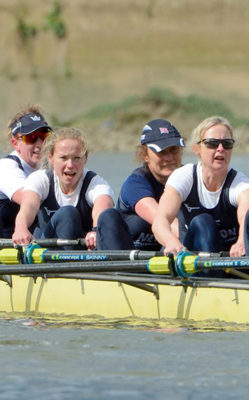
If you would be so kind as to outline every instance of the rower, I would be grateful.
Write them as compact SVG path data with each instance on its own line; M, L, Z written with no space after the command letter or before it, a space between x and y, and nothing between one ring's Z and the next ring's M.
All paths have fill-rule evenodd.
M19 111L9 122L7 126L9 140L14 150L8 155L0 160L0 168L1 172L0 181L0 217L1 231L0 236L6 238L11 238L14 231L15 218L19 210L19 206L21 202L23 191L23 187L26 179L38 166L40 159L41 150L44 139L47 137L52 129L46 121L40 110L39 106L33 104L24 109Z
M102 249L129 249L134 248L146 250L160 250L161 246L154 236L151 230L153 219L157 209L159 200L164 190L165 184L173 171L177 168L181 166L182 150L184 146L184 140L176 128L169 121L162 119L156 119L150 121L143 127L138 148L136 153L137 159L142 165L135 169L127 178L122 185L116 208L108 210L101 214L99 220L99 229L102 234L99 240ZM178 222L176 218L173 224L176 234L178 231Z
M15 231L12 237L15 244L27 244L35 237L29 229L38 213L39 224L42 234L42 238L53 238L70 239L85 238L85 243L89 251L96 247L96 230L99 214L108 207L113 207L113 191L108 183L100 176L86 167L88 156L88 147L84 133L79 129L72 127L62 127L55 130L46 142L42 150L42 159L47 168L33 172L27 179L25 183L24 192L20 210L16 218Z
M219 116L213 116L202 121L193 131L193 149L200 161L196 164L188 164L173 172L167 181L165 190L160 200L159 205L152 228L156 238L161 245L165 246L165 254L170 253L177 254L185 247L193 251L205 251L212 252L229 251L231 257L245 256L244 227L246 213L249 208L249 179L242 172L238 172L230 167L230 163L233 147L235 142L232 128L228 120ZM178 213L181 209L179 221L180 229L180 239L175 234L171 228L171 224ZM248 215L245 223L248 225Z

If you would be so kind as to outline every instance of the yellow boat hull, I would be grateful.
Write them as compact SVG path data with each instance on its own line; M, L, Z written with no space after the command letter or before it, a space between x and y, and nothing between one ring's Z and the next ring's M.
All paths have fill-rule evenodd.
M148 291L143 287L138 288L123 282L85 279L51 278L45 279L39 278L12 276L12 287L4 281L0 281L0 312L33 314L57 314L81 316L99 315L108 318L127 318L132 316L142 318L157 319L180 319L200 321L209 320L224 321L224 322L245 324L249 323L249 290L237 288L195 287L183 285L178 281L167 284L155 283L147 285L147 289L155 289L155 293Z

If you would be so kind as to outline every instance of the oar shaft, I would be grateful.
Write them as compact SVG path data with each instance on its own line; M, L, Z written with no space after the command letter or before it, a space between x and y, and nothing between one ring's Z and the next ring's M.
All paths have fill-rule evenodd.
M147 260L161 254L160 252L133 250L131 251L127 250L117 251L119 250L100 251L60 250L48 250L35 245L29 246L25 249L4 248L0 250L0 263L5 264L17 264L21 263L26 264L38 264L50 262L58 263L56 262L99 261L104 261L127 260L133 261L138 260ZM20 250L21 252L21 258L20 255Z
M235 258L225 257L215 258L217 257L209 258L203 258L197 257L196 261L195 262L195 266L197 270L206 269L211 269L238 268L248 268L249 266L249 257L241 257Z
M147 272L147 262L142 260L132 262L128 261L107 261L88 262L76 263L78 262L70 263L36 264L4 265L0 265L0 274L15 275L41 275L49 273L55 274L58 273L88 272Z
M130 261L139 260L147 260L153 257L162 256L162 252L150 251L146 251L136 250L132 251L128 250L112 250L80 251L75 250L69 251L58 251L48 250L44 252L43 257L44 262L58 262L85 261L104 261L127 260L132 260ZM31 256L35 263L36 257L36 248ZM37 252L38 258L39 260L39 252Z

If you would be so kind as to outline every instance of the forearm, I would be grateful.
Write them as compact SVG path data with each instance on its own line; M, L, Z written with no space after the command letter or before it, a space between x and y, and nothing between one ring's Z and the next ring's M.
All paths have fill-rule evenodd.
M15 229L14 233L12 237L14 243L19 244L28 244L33 237L31 233L29 232L29 228L32 224L34 222L35 218L40 206L40 198L38 194L30 191L31 192L24 192L22 202L19 213L17 215L15 223Z
M161 218L161 216L156 216L152 225L152 230L154 234L157 241L164 246L166 246L166 245L169 241L177 239L177 238L172 231L171 226L171 224L169 220L165 218Z
M27 206L23 206L22 208L17 215L15 225L15 230L12 237L13 243L22 245L26 245L30 243L30 242L33 238L33 236L29 230L30 225L32 224L35 218L36 213L34 208L28 208Z
M93 226L96 227L97 225L99 215L106 209L111 208L113 208L114 204L112 199L110 196L106 195L101 195L96 199L92 210L92 214Z
M97 243L97 234L96 229L99 215L106 209L111 208L113 208L114 204L112 199L110 196L106 195L101 195L95 200L94 205L92 211L92 216L94 231L91 231L87 233L85 237L86 245L89 250L93 250L96 247Z
M15 229L25 228L28 229L32 224L33 223L37 213L37 208L29 204L25 204L24 206L23 204L18 214L17 215L15 223Z
M150 197L144 197L136 203L135 207L135 211L138 216L139 216L151 225L152 225L153 222L158 208L158 203L154 198Z
M241 245L243 248L243 253L244 251L244 237L245 221L245 217L246 211L238 208L237 215L239 227L238 233L238 237L236 243Z
M177 191L173 187L167 186L160 200L157 212L154 221L152 225L152 230L157 240L165 247L164 252L165 253L169 252L175 254L182 250L183 246L176 235L176 230L173 231L171 225L175 219L179 210L182 201L181 197Z
M245 254L244 232L245 228L245 220L247 212L249 208L249 191L247 190L240 195L238 204L237 213L237 218L239 226L238 237L236 243L231 247L230 252L230 256L240 256Z

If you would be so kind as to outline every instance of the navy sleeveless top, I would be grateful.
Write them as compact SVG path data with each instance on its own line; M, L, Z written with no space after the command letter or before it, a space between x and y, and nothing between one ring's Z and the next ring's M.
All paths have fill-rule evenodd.
M0 202L0 216L2 232L1 236L4 238L11 238L14 231L15 223L16 216L19 211L20 207L18 204L6 198L7 199L1 199ZM17 163L19 168L23 171L23 167L20 160L17 156L13 155L8 155L4 158L8 158L13 160Z
M118 198L116 207L120 212L124 220L127 224L132 238L134 242L134 247L145 250L160 250L161 246L156 240L152 232L150 224L139 216L136 213L133 206L129 204L126 204L122 197L122 191L126 190L126 193L129 200L129 191L136 191L140 190L137 197L143 198L148 196L148 193L158 202L164 190L164 185L157 181L148 168L143 166L134 170L130 176L131 180L130 185L127 190L124 183L120 194ZM141 176L144 181L144 186L148 188L148 190L145 194L142 189L136 187L136 181L132 181L132 176Z
M183 242L188 226L191 221L195 216L205 213L212 215L218 228L222 245L222 249L226 250L230 249L231 245L236 242L238 236L239 226L237 218L237 207L232 206L229 200L229 189L238 171L231 169L228 173L222 189L218 203L214 208L210 209L204 207L200 202L198 194L197 170L197 166L193 165L193 185L191 191L186 200L182 203L180 211L178 216L179 220L180 240Z
M52 170L46 171L49 179L49 192L47 198L44 200L38 213L38 217L40 229L43 230L50 219L53 215L60 207L56 199L54 189L54 176ZM93 224L92 217L92 209L86 201L85 196L86 192L91 181L94 176L96 176L96 173L92 171L88 171L84 179L82 187L79 195L79 199L76 207L79 211L81 217L81 221L83 231L87 232L91 229Z

